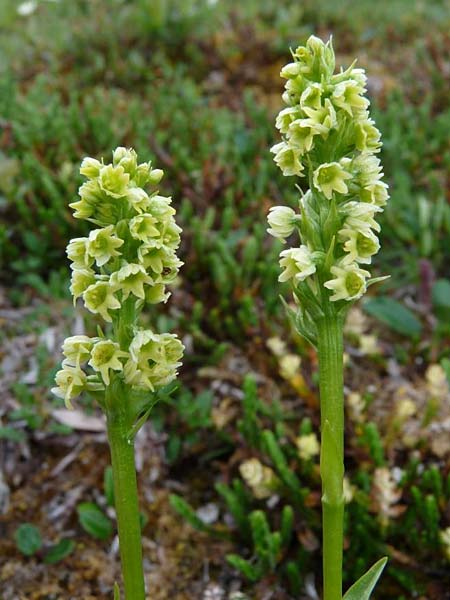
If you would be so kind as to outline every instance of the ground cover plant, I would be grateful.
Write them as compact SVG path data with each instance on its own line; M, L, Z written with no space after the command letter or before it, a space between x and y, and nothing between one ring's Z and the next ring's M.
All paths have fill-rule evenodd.
M380 215L382 249L373 276L389 273L392 277L349 313L345 331L346 477L343 483L346 503L344 585L346 589L382 555L390 560L373 596L377 598L446 598L448 586L449 520L448 375L449 219L447 134L448 13L445 2L409 3L379 2L373 19L373 3L361 2L349 12L345 3L234 3L170 2L158 13L153 2L92 2L35 2L19 10L16 2L2 2L0 181L1 341L1 523L0 589L6 598L111 598L114 581L120 581L115 525L115 514L105 427L97 408L83 395L72 413L48 392L60 361L60 345L68 335L96 336L97 319L73 311L64 249L71 238L89 235L84 222L73 220L68 204L77 199L79 159L87 155L108 160L112 148L133 146L139 155L165 169L160 194L172 194L183 236L179 255L184 264L168 305L142 313L144 328L151 323L157 333L176 331L187 349L177 391L163 396L136 441L145 576L155 598L264 598L313 597L320 589L320 510L318 376L317 354L295 333L278 298L280 293L290 302L289 290L279 286L281 241L268 239L266 219L270 207L280 203L297 209L298 191L278 170L268 149L280 140L273 121L281 108L282 81L278 78L289 48L303 44L311 33L339 40L337 64L349 64L355 56L367 71L371 113L383 135L382 161L391 193L389 209Z

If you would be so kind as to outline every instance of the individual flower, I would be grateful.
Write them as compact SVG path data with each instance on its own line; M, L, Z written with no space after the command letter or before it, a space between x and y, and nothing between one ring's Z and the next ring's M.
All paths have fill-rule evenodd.
M380 227L379 223L375 221L374 216L376 212L382 212L382 208L374 204L368 204L364 202L355 202L353 201L346 204L342 207L342 211L345 216L344 229L352 229L364 233L373 229L378 232L380 231Z
M127 193L130 180L130 176L121 165L115 166L110 164L102 167L100 170L98 180L100 188L108 195L114 198L118 198L123 197Z
M78 191L80 198L78 201L70 203L68 206L74 210L74 217L80 219L87 220L92 218L96 211L98 206L103 202L104 194L99 185L97 178L85 182L81 185Z
M132 178L136 170L137 166L137 155L134 149L130 148L128 149L124 147L117 147L113 153L113 166L116 167L120 165L125 172Z
M121 305L118 299L114 296L115 289L108 281L99 281L88 287L86 291L83 294L83 298L86 308L91 312L95 314L100 314L105 321L112 322L112 318L109 313L109 311L119 309Z
M144 286L153 284L153 280L147 273L143 264L132 264L126 264L117 271L112 274L110 279L111 283L116 289L120 289L122 293L122 301L126 300L131 292L136 298L145 299L145 293Z
M160 233L157 227L155 226L158 222L157 218L150 214L143 214L135 217L130 220L129 226L132 237L145 243L150 242L151 238L156 238L160 236Z
M152 214L152 216L156 217L160 223L166 223L174 216L176 211L171 205L171 198L159 195L155 195L150 198L148 205L148 212Z
M340 163L336 162L331 163L324 163L317 168L314 173L313 180L315 187L323 193L327 199L331 199L334 191L342 194L347 194L348 188L345 181L352 178L351 174L346 171Z
M267 219L270 227L267 231L272 236L281 240L285 243L285 239L293 233L295 226L296 212L289 207L283 206L275 206L270 209Z
M345 262L349 263L356 262L366 264L370 264L372 256L378 252L380 247L379 241L376 235L369 229L362 232L354 229L346 228L339 231L339 238L344 241L343 247L344 251L348 253L344 260Z
M130 206L138 213L143 213L148 211L149 207L150 200L149 196L145 190L139 187L133 187L128 190L127 194L127 198Z
M298 62L291 62L293 63L289 63L283 67L280 73L280 77L287 79L293 79L300 75L301 73L301 69L302 65Z
M280 253L280 265L284 270L280 275L278 279L281 282L285 282L291 279L296 283L305 279L316 271L316 267L311 254L307 246L303 245L298 248L291 248Z
M145 287L145 301L149 304L165 303L170 296L170 292L165 292L165 284L160 283Z
M383 175L381 164L379 159L372 153L366 151L355 156L353 159L349 160L349 167L351 170L355 184L361 189L369 189L374 185L378 183ZM364 202L369 200L364 200L361 198Z
M109 370L118 371L123 371L123 365L120 359L128 357L128 353L120 350L119 344L110 340L101 340L94 344L91 353L91 358L88 364L96 371L100 373L105 385L109 385L110 381Z
M88 238L83 237L81 238L75 238L70 241L66 249L66 253L69 259L73 262L72 268L85 268L91 266L95 260L88 253L87 247L88 245Z
M301 175L304 169L300 161L301 151L299 148L292 147L285 142L282 142L272 147L271 151L275 156L274 160L285 176Z
M299 148L302 153L310 151L313 146L313 138L320 133L325 135L328 131L326 127L320 124L316 123L310 119L297 119L290 124L287 134L289 144Z
M158 247L144 244L138 250L138 256L145 268L151 270L151 275L154 283L169 283L175 279L179 269L183 263L177 256L174 250L165 246Z
M388 185L384 182L380 181L376 181L373 183L369 184L364 187L360 189L359 194L361 201L373 204L379 207L382 207L386 205L389 196L388 191Z
M296 444L300 458L305 461L311 460L314 456L319 455L320 451L320 446L316 435L313 431L312 433L299 436L296 440Z
M291 123L300 117L298 108L294 107L289 107L282 110L278 115L276 119L276 125L277 129L279 129L281 133L286 134L288 130Z
M347 80L336 85L332 95L332 101L334 105L341 108L348 113L350 117L354 116L359 111L364 110L368 107L369 103L368 99L363 96L365 89L357 81L351 80Z
M380 139L381 135L379 131L375 126L373 120L367 119L363 121L355 124L355 145L358 150L362 152L367 151L378 152L381 146Z
M312 83L305 89L300 98L300 105L303 109L308 108L316 110L322 108L321 99L323 91L322 85L318 83Z
M67 365L63 365L63 369L59 370L56 374L55 379L56 387L52 388L52 393L58 397L64 399L67 408L72 409L71 399L79 395L86 388L87 380L86 374L79 368Z
M78 297L82 296L82 295L90 285L94 284L96 280L94 271L90 269L81 269L77 268L72 271L70 291L73 296L74 300L74 305Z
M124 242L115 235L114 225L109 225L109 226L101 229L97 229L90 232L87 245L87 251L89 255L95 259L97 266L101 267L107 263L110 259L121 255L121 253L116 249L122 246Z
M66 338L63 344L62 350L65 357L64 364L69 366L78 367L89 359L91 351L94 341L89 337L85 335L77 335Z
M308 116L310 121L318 128L318 132L323 134L328 132L337 126L337 118L335 109L329 99L326 98L322 107L316 108L305 106L303 108L304 113Z
M366 292L366 278L370 276L369 272L359 268L355 263L347 264L341 261L338 265L331 267L331 273L335 275L335 279L330 280L324 283L324 286L334 292L330 299L331 301L346 300L348 301L360 298Z

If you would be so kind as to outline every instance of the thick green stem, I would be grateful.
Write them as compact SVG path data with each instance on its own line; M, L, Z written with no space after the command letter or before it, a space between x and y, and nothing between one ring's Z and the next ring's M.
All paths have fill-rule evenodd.
M145 589L142 559L142 550L141 533L133 443L126 438L130 428L130 420L127 415L126 402L121 396L118 389L119 397L114 397L114 386L110 386L107 392L107 416L108 434L112 463L115 498L115 506L117 518L121 561L126 600L145 600Z
M342 600L343 519L344 515L343 485L344 465L344 414L343 391L343 320L332 313L318 321L318 341L322 438L321 443L321 459L320 463L322 482L323 532L323 558L324 600Z

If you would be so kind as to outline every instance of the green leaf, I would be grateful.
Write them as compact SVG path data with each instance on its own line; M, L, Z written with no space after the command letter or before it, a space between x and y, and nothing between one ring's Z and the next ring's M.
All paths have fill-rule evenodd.
M343 598L343 600L369 600L372 592L389 558L385 557L378 561L354 584L351 587L346 593Z
M31 556L37 552L42 546L42 538L39 529L35 526L29 523L25 523L20 525L15 532L14 537L19 551L26 556Z
M401 334L412 337L420 335L422 328L421 323L413 313L399 302L389 297L379 297L366 301L363 306L367 313L389 326L393 330Z
M170 494L169 500L171 507L179 514L195 529L202 531L206 531L209 529L205 524L197 515L194 509L181 497L175 494Z
M120 600L120 590L119 586L117 582L115 582L114 585L114 599L112 600Z
M110 520L97 505L87 502L78 505L77 510L80 524L85 531L90 535L98 539L105 540L111 536L113 532L113 527Z
M0 439L4 439L16 442L20 442L25 441L26 437L25 433L21 430L8 426L0 426Z
M261 578L262 574L261 569L259 565L252 565L250 562L236 554L227 554L226 557L227 562L233 567L239 571L250 581L255 582Z
M74 541L67 538L60 540L57 544L51 547L47 553L44 559L44 563L49 564L53 564L58 562L62 560L73 552L75 545Z
M450 309L450 281L446 279L440 279L434 283L432 290L432 298L434 306Z

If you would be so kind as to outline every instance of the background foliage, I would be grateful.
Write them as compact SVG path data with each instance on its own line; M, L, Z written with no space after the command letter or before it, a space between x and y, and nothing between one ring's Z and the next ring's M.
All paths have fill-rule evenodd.
M446 597L450 541L444 543L450 497L448 430L450 404L445 373L449 374L450 223L448 74L450 67L449 11L445 0L319 1L144 0L5 1L0 9L0 277L2 284L2 382L1 443L22 461L25 446L47 455L42 439L54 439L61 455L74 427L60 418L61 406L47 392L59 358L58 341L80 327L68 300L68 268L64 250L69 238L82 234L82 224L73 221L68 208L81 181L77 171L82 156L106 157L117 144L131 146L166 171L163 193L172 194L184 232L182 278L163 314L148 315L162 328L179 329L188 348L181 386L157 405L151 429L154 443L162 443L157 483L142 475L144 489L155 484L165 491L166 502L154 509L177 519L178 513L203 533L197 544L219 543L213 576L227 592L234 576L254 598L269 584L280 599L307 589L320 565L320 485L317 455L302 458L296 439L318 432L316 356L292 331L280 303L277 258L281 246L266 235L266 215L271 204L297 202L292 181L279 175L268 149L278 139L273 120L280 107L283 82L278 75L290 48L302 43L310 33L333 37L339 64L347 65L356 57L368 72L373 114L384 140L382 158L392 197L382 220L382 249L375 262L380 273L392 276L351 318L347 342L348 450L347 581L352 581L383 552L391 555L380 598ZM47 528L44 508L40 525L26 509L5 512L11 544L5 551L12 561L32 554L37 564L47 565L83 551L71 539L111 540L114 502L103 479L106 456L100 471L69 512L67 528L43 540L36 526ZM258 499L242 477L238 466L252 457L273 471L276 485L267 497ZM15 481L3 465L12 498L29 493L27 476ZM210 504L219 511L213 520L197 509ZM155 517L142 521L150 539L155 533ZM78 404L95 419L87 398ZM179 486L165 487L165 479L175 479ZM95 325L90 319L81 326L90 331ZM98 588L94 597L111 597Z

